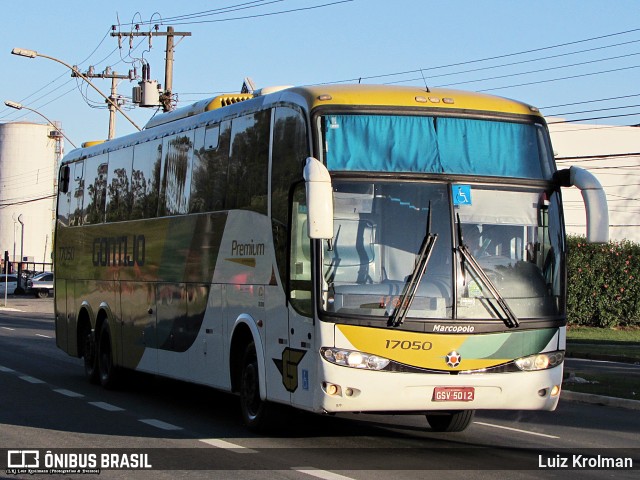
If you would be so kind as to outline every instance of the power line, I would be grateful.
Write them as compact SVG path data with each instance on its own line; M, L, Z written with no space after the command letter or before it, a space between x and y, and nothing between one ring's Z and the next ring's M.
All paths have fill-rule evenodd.
M538 73L554 70L569 68L607 61L616 60L633 56L640 55L640 52L638 52L612 57L602 59L592 60L565 65L558 66L535 70L528 71L485 78L465 81L447 84L447 86L453 86L471 83L475 83L490 80L494 80Z
M484 62L492 60L496 60L548 50L598 40L640 31L640 28L593 37L580 40L562 43L533 49L487 57L437 66L416 69L400 72L383 74L371 76L361 76L361 77L335 81L324 83L344 83L362 80L367 80L386 77L389 76L400 75L423 72L459 66L467 65ZM421 79L412 79L416 81Z
M178 21L217 15L265 6L276 3L280 3L286 0L273 0L269 1L265 0L257 0L219 8L188 14L164 18L160 18L163 24L170 23L174 24ZM157 22L150 21L140 22L139 25L152 25Z
M556 105L552 106L539 107L540 110L544 110L556 108L561 107L577 105L588 103L592 103L615 100L631 98L640 96L640 94L631 94L633 95L628 95L599 99L576 102L569 103Z
M32 198L23 200L18 200L13 202L5 203L0 203L0 208L4 208L12 206L28 204L28 203L32 203L44 200L52 199L56 198L56 194L53 194L45 196L36 198Z
M207 11L194 14L190 14L185 16L171 17L162 21L167 22L173 25L189 25L209 23L216 23L249 19L260 18L269 16L273 16L327 7L352 2L355 0L339 0L318 5L315 5L259 14L220 19L216 19L192 21L178 21L184 19L195 18L219 15L225 13L263 6L279 2L284 0L274 0L269 2L251 6L232 9L234 10L218 11L223 9L217 9L213 11ZM247 2L250 4L255 2Z
M579 156L561 157L557 157L555 162L562 162L573 161L578 160L582 162L587 161L594 161L607 159L614 158L621 158L640 157L640 152L636 152L632 153L609 154L599 155Z
M637 165L618 165L616 166L599 166L589 167L589 170L604 170L615 169L617 170L621 169L625 169L627 168L636 170L640 167Z
M586 121L601 120L606 119L619 118L632 116L636 116L640 115L640 112L634 112L634 113L615 115L584 118L568 120L562 120L547 122L548 125L557 124L562 124L579 122Z
M620 68L601 71L568 76L551 79L528 82L519 84L478 90L480 92L485 92L504 89L525 86L527 86L564 80L580 78L597 75L608 73L612 73L638 68L640 68L640 65L634 65L636 66L624 67Z
M197 13L166 18L162 21L171 21L174 19L180 19L199 18L214 15L218 15L253 8L266 6L271 4L280 3L286 0L273 0L269 1L257 1L247 2ZM277 15L326 7L344 3L352 2L354 0L342 0L311 6L241 17L193 22L194 23L205 23L236 20ZM107 108L101 102L97 103L92 100L82 91L82 87L87 87L79 83L78 88L88 106L95 108ZM82 63L83 63L96 53L110 32L110 29L98 44ZM95 64L98 65L110 58L119 48L115 48L105 57ZM131 23L131 25L135 25L154 24L153 20L146 22L138 22L138 24ZM144 40L137 44L135 49L130 50L129 55L140 47L144 42ZM110 67L114 67L121 62L126 62L121 56L120 61L113 64ZM35 94L32 94L21 102L26 104L26 100ZM54 82L65 76L64 74L55 79ZM187 24L191 22L182 22L176 24ZM39 98L45 98L46 94ZM10 115L14 112L9 111ZM29 105L33 105L32 101Z
M637 125L598 125L592 126L587 127L583 126L580 126L579 130L575 128L571 128L563 130L560 130L555 128L550 132L555 135L562 133L574 133L579 131L581 132L597 130L613 129L630 128L637 128ZM570 125L569 123L564 125Z
M619 110L623 109L640 107L640 103L635 105L628 105L624 106L612 107L597 109L586 110L573 112L568 112L556 113L552 116L564 116L581 114L586 113L602 112L604 111Z

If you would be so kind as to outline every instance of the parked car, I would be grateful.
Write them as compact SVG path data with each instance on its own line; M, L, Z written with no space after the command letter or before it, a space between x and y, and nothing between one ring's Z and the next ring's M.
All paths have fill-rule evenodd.
M54 276L52 272L44 272L35 276L27 281L27 289L33 293L36 296L40 298L46 298L54 292Z
M17 275L13 274L0 274L0 295L5 296L5 288L7 293L8 294L14 294L17 287Z

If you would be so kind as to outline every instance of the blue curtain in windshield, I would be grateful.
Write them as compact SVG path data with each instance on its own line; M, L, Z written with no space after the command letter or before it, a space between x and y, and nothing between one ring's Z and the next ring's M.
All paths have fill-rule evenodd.
M451 118L437 118L438 134L438 150L448 173L468 173L487 175L530 178L542 178L536 129L530 125L513 123Z
M331 170L384 171L419 172L443 172L438 153L436 135L432 117L348 115L339 115L327 117L327 167Z
M371 115L337 115L326 117L327 168L334 171L340 170L468 174L530 178L544 178L538 144L536 127L528 124L454 118Z

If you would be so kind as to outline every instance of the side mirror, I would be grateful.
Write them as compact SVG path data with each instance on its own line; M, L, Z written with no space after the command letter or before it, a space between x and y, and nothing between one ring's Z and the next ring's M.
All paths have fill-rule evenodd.
M585 206L586 214L587 242L591 243L607 243L609 240L609 227L608 206L605 193L600 183L595 176L583 168L572 166L568 169L558 171L555 175L561 186L565 187L570 186L576 186L581 192Z
M303 174L305 179L306 189L308 216L308 236L312 239L333 239L333 192L330 175L326 167L318 160L312 157L307 158Z

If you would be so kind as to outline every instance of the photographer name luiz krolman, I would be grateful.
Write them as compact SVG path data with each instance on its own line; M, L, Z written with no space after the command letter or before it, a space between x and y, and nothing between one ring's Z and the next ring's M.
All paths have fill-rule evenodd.
M592 456L586 456L578 454L566 455L561 455L557 454L552 456L538 455L538 468L560 469L564 468L571 469L633 469L633 458L627 457L608 457L600 455Z

